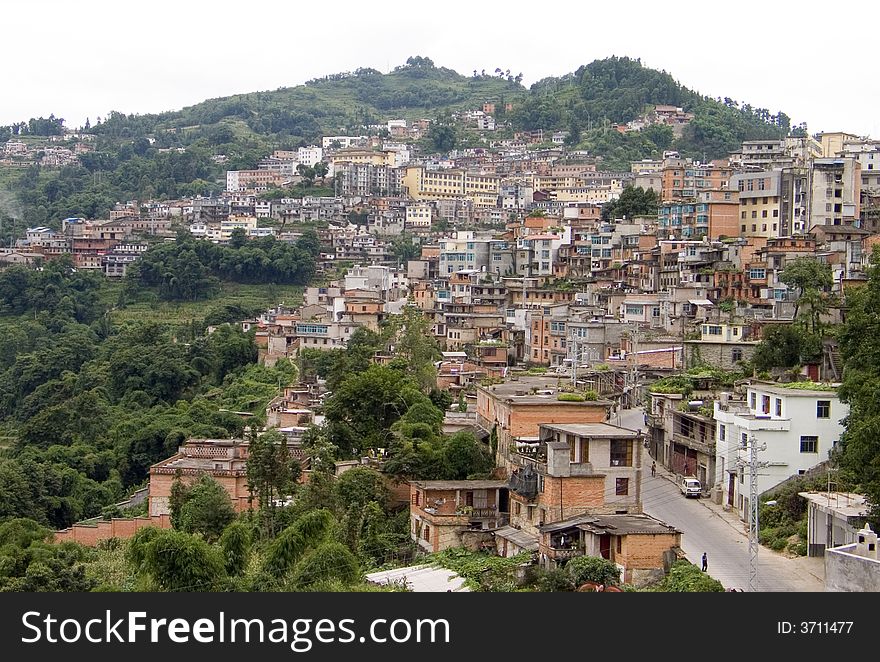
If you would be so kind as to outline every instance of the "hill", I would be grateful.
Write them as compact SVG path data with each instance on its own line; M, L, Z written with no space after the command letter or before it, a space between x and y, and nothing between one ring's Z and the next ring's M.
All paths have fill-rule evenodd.
M782 137L789 131L789 117L729 100L710 99L680 85L669 74L644 67L638 60L614 57L596 61L562 77L545 79L526 89L520 83L521 77L506 72L462 74L436 65L428 58L412 57L387 75L370 68L332 75L299 86L213 99L180 110L158 114L130 115L115 112L88 130L97 136L97 150L81 156L79 164L52 171L33 167L0 179L23 203L18 216L27 224L54 224L66 216L101 217L119 200L165 198L221 191L225 169L251 168L272 149L307 145L328 134L363 133L365 126L397 118L448 118L453 111L481 107L484 100L496 101L498 127L494 138L510 137L514 131L538 129L569 131L569 143L604 159L604 169L628 169L629 161L659 157L665 149L676 149L684 155L702 159L724 157L743 140ZM639 132L617 133L609 125L634 120L654 104L676 105L696 116L677 140L668 127L649 127ZM56 126L50 120L0 128L0 141L9 130L39 132L43 125ZM457 145L481 145L478 134L458 128ZM213 157L223 154L227 160L219 164Z

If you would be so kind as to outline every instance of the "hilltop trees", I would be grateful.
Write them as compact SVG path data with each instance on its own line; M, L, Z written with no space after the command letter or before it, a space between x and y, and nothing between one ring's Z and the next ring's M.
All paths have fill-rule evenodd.
M602 220L609 220L624 218L631 220L640 216L646 216L657 217L659 202L659 195L652 189L644 189L640 187L626 186L618 199L604 204L602 208Z

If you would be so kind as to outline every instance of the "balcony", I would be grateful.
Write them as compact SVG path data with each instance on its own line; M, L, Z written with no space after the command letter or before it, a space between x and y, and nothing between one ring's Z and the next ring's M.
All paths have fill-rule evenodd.
M584 555L585 551L582 547L578 546L568 547L563 548L551 547L546 548L546 554L548 558L555 560L569 560Z
M708 455L714 455L714 443L709 443L709 438L705 437L701 439L695 439L684 435L679 432L675 432L673 435L673 442L679 444Z

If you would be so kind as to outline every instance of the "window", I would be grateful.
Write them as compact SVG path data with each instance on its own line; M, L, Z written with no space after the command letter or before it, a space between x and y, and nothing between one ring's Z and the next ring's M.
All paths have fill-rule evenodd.
M818 436L800 436L800 453L818 453Z
M757 398L756 393L752 392L749 397L750 397L750 408L754 410L755 408L756 410L757 402Z
M763 268L750 268L749 273L749 278L755 280L760 280L766 278L766 270Z
M824 400L818 400L817 403L817 418L824 419L830 418L830 410L831 402Z
M622 536L615 536L616 542L616 553L621 555L622 551Z
M520 502L516 501L514 501L514 512L517 516L521 514L521 506Z
M610 462L611 466L623 466L632 467L632 442L628 440L611 439Z
M419 491L415 491L411 496L411 500L412 504L416 505L420 505L421 498L420 500L421 493Z
M762 395L762 411L765 415L770 413L770 396L766 395Z
M624 496L628 495L629 485L629 478L616 478L616 495Z
M747 448L748 446L748 437L747 433L742 433L741 436L741 445L743 449Z
M722 330L721 326L708 325L705 327L707 335L713 335L722 336Z
M743 356L742 349L736 348L732 350L732 361L735 363L743 360Z
M775 414L778 418L782 416L782 401L780 398L776 398L775 401Z
M468 506L473 506L474 504L474 495L473 491L467 491L465 494L465 505Z
M721 441L725 441L726 439L726 427L724 424L720 424L719 427L719 440Z
M425 523L423 530L423 536L424 540L430 542L430 526L426 524Z

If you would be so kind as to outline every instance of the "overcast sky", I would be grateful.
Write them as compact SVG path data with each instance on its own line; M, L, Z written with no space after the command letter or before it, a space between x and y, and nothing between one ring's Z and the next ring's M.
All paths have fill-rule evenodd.
M6 0L0 42L5 84L0 107L0 125L53 113L73 128L115 110L127 113L147 113L178 109L210 98L300 84L311 78L367 66L386 72L415 54L468 76L475 68L493 71L497 67L523 73L526 86L546 76L566 74L591 61L613 55L641 58L644 65L670 72L681 84L709 96L730 98L789 114L794 124L806 121L811 132L841 130L880 138L874 33L880 14L875 3L789 3L748 0L736 2L622 2L480 3L458 0L428 3L336 0L324 2L153 0L146 2L43 0Z

